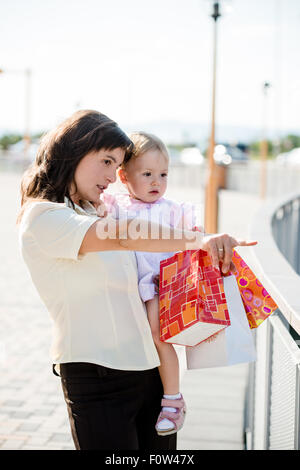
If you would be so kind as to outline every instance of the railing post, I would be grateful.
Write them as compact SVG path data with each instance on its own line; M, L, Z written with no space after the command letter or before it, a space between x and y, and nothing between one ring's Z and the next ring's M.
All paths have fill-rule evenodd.
M298 231L297 233L299 218L299 200L297 199L293 201L292 202L292 221L290 229L291 233L291 259L292 265L297 272L297 265L298 243Z
M287 212L286 229L289 236L288 237L287 251L288 255L288 260L293 267L295 262L294 255L294 246L293 241L294 231L293 233L294 225L293 226L294 218L294 210L293 201L290 201L287 206Z
M295 411L295 434L294 449L299 451L300 447L300 363L295 366L297 367L296 372L296 387L295 394L296 392Z
M272 371L272 364L273 328L270 322L267 322L266 347L267 354L266 357L266 378L265 382L266 386L265 393L265 420L264 449L267 450L269 449L270 439L270 424L271 402L271 393ZM272 314L276 316L276 313Z
M298 198L298 218L297 235L298 235L297 240L297 247L296 264L296 268L295 268L298 274L300 274L300 242L299 238L300 230L300 198Z
M244 416L244 440L246 450L254 450L254 424L255 402L255 377L256 369L255 362L249 363L248 376L248 381L246 390L246 394Z

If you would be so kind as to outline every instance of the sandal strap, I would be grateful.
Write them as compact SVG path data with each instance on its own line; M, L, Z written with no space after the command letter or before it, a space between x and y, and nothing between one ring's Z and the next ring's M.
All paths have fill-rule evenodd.
M164 407L171 407L176 408L180 410L185 407L185 403L183 399L165 399L163 398L161 402L161 406Z
M177 412L177 413L165 411L162 411L159 416L159 421L160 421L165 418L168 419L175 424L176 424L175 422L179 420L181 418L181 414Z

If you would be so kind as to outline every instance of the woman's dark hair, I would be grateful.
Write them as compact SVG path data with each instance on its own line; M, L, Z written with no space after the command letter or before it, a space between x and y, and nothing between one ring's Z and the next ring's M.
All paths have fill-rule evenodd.
M69 188L74 179L74 173L81 159L90 152L102 149L112 150L118 148L125 149L125 162L130 158L133 146L128 136L118 127L117 123L110 119L105 115L93 110L79 110L53 130L47 133L42 139L35 161L24 174L21 183L21 207L25 204L29 198L45 199L54 202L63 202L66 195L70 200Z

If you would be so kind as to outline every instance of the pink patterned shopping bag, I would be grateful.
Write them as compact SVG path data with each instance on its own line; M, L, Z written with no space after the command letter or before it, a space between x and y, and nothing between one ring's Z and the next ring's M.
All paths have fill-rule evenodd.
M222 275L212 265L211 259L207 252L200 250L189 250L176 254L160 263L160 283L159 287L160 309L160 336L162 341L189 346L193 346L212 336L230 325L230 320L225 296Z

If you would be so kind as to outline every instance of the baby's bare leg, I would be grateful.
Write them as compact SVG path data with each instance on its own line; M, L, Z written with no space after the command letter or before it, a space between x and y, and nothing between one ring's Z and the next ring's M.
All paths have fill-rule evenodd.
M147 313L153 337L160 359L161 365L158 367L164 390L164 394L169 395L174 395L179 393L179 364L176 352L172 344L160 341L159 314L159 305L157 294L154 298L146 302Z

